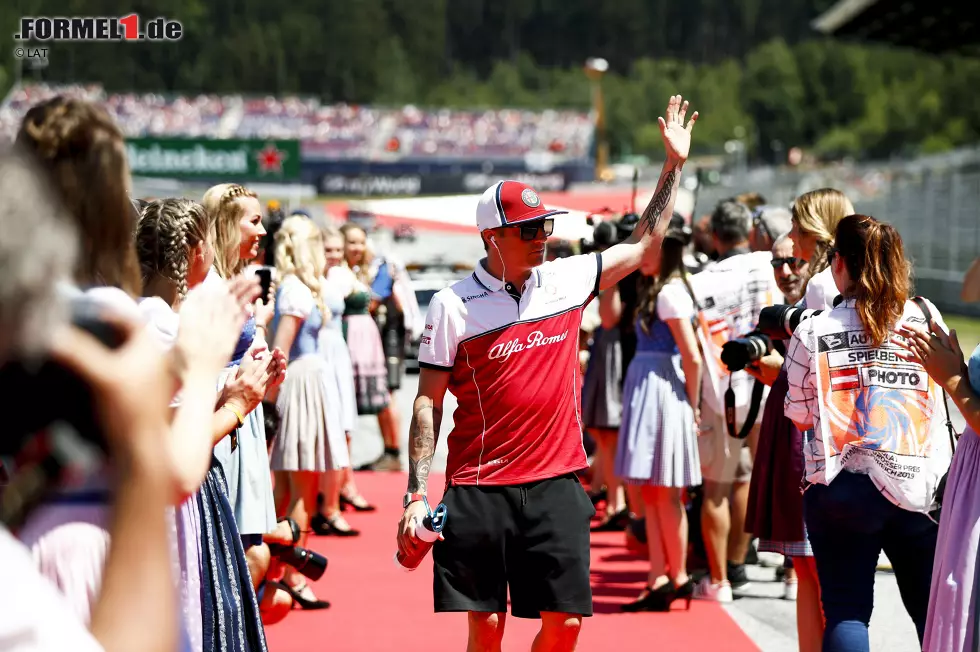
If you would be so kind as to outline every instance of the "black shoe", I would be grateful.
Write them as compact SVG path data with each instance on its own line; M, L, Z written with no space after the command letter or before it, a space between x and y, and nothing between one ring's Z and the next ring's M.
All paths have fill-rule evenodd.
M685 599L688 611L693 597L694 584L693 579L689 579L685 584L678 587L671 580L655 590L648 586L645 589L645 594L633 602L622 605L622 611L631 613L644 611L657 612L669 612L672 602L678 599Z
M735 564L731 562L727 562L727 576L733 590L743 588L749 585L750 581L747 576L745 564Z
M315 534L323 536L331 536L352 537L361 535L359 531L348 527L344 528L337 526L337 517L329 519L317 513L311 520L311 529Z
M591 528L591 532L620 532L625 530L630 521L628 508L623 510L607 518L598 525Z
M372 512L376 511L376 506L369 504L364 497L359 494L349 497L342 492L340 495L340 505L341 511L346 511L349 506L357 512Z
M297 587L292 587L284 582L268 582L274 587L285 591L290 595L293 600L294 604L298 604L303 610L318 610L330 608L330 602L318 599L312 600L302 597L301 592L308 586L305 582L301 585Z

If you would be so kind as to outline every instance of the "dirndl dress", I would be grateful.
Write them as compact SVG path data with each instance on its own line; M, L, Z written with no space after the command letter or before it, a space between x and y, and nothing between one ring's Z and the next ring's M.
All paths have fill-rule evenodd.
M228 492L228 499L233 509L238 530L243 535L260 535L273 531L276 526L276 518L265 429L263 408L261 404L245 416L244 425L236 430L235 436L224 437L214 448L214 454L222 467ZM256 329L254 317L250 317L244 326L231 361L219 380L219 389L235 373L252 344ZM234 439L235 449L231 450Z
M108 531L111 515L108 484L98 479L91 479L80 486L69 490L59 491L34 510L18 533L18 538L30 550L40 572L59 590L81 622L88 624L91 618L91 610L101 590L102 576L111 538Z
M699 485L702 481L693 410L688 401L680 356L668 326L659 318L652 321L649 334L636 325L637 351L627 370L623 394L623 414L617 446L615 473L627 484L682 488Z
M783 400L789 387L785 366L771 387L765 405L751 480L745 530L755 533L759 538L758 551L782 554L788 557L812 557L813 553L807 537L803 513L802 485L804 472L803 451L803 436L795 426L784 414Z
M959 440L948 475L940 519L928 612L923 641L923 652L970 652L980 649L980 575L977 571L980 566L980 492L980 436L968 426Z
M583 426L587 429L619 429L623 410L622 397L623 371L623 359L619 328L606 329L599 327L594 333L582 393L582 416Z
M390 399L390 393L388 389L388 372L380 333L376 323L369 313L370 293L366 291L355 291L346 297L343 326L344 336L347 343L352 363L358 414L363 415L378 414L388 406Z
M284 316L292 316L302 320L291 347L287 376L280 390L276 404L280 419L278 431L271 452L271 468L276 471L306 471L319 472L342 469L350 466L350 458L341 411L341 397L338 385L331 377L327 362L320 351L320 333L323 322L323 314L315 302L311 291L296 276L288 276L282 282L277 296L275 324Z
M332 383L336 386L340 401L338 409L340 414L342 427L345 432L353 433L356 428L358 416L353 368L349 350L343 334L343 316L345 305L343 294L329 282L325 281L322 287L325 304L331 313L331 318L321 329L319 335L319 349L327 364L326 370L328 383Z
M251 579L240 532L237 528L234 512L227 498L228 491L221 464L213 457L211 467L196 497L202 531L200 557L201 566L202 648L205 652L268 652L257 599Z

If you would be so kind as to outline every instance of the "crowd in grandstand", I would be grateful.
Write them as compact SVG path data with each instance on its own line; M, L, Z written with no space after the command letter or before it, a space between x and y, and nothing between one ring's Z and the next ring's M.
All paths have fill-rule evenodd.
M379 156L467 157L506 158L547 151L558 157L581 158L588 155L593 132L593 120L586 114L573 111L497 109L476 110L430 109L408 106L394 108L321 103L318 99L294 97L188 96L147 93L109 93L98 85L58 86L41 84L16 87L0 107L0 135L11 136L29 106L59 94L101 103L120 126L126 137L184 137L300 139L308 155L346 158L369 158Z

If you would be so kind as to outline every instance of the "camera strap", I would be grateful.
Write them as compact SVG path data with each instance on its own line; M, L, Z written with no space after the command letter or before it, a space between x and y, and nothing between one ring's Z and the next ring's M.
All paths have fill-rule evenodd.
M943 398L946 420L946 425L950 440L951 452L955 452L959 436L955 432L950 416L948 405L948 397L945 389L942 389ZM919 308L923 314L926 320L926 330L929 331L932 320L932 316L931 311L926 303L924 298L920 296L912 297L912 300Z
M736 434L736 418L735 395L731 385L731 376L729 376L729 386L725 394L725 417L728 433L731 437L738 439L746 439L757 419L765 386L757 380L755 380L752 391L749 411L741 429Z

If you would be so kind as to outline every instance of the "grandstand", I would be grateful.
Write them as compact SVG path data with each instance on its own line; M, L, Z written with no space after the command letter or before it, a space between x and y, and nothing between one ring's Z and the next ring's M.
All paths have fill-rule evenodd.
M441 109L431 110L409 106L396 108L321 104L317 99L293 97L246 98L242 96L135 94L109 94L99 85L52 86L42 84L15 87L0 106L0 132L10 138L26 110L32 105L60 93L100 102L113 115L127 137L164 137L288 139L301 141L303 159L339 159L390 160L403 158L490 159L517 159L534 154L545 154L557 161L589 158L595 122L588 114L570 111L533 111L512 109L462 110Z

